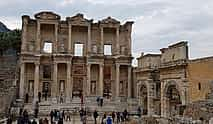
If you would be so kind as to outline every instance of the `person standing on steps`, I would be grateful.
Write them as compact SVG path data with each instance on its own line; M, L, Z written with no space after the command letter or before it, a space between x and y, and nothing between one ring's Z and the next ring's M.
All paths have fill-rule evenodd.
M100 97L98 96L96 100L98 107L100 104Z
M102 108L103 104L103 97L100 97L100 105Z
M97 124L97 120L96 120L98 116L98 112L95 110L93 114L94 119L95 123L96 124Z
M30 102L29 101L29 95L30 94L26 93L25 100L26 103Z
M40 103L41 101L41 92L38 92L38 99Z

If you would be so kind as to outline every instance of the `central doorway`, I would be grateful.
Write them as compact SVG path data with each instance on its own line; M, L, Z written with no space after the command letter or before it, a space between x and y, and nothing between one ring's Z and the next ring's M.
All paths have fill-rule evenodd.
M44 83L43 81L42 88L42 96L43 98L47 98L51 97L51 89L50 82L45 81Z
M73 80L73 87L72 96L75 97L81 97L83 94L83 78L81 77L74 77Z

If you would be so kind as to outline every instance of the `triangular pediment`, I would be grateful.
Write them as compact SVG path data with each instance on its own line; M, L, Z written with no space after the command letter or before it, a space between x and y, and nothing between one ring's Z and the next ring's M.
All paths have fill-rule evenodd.
M111 17L107 17L107 18L100 21L100 23L104 23L107 24L109 23L114 24L119 24L120 22L115 19Z
M93 20L89 20L85 18L84 19L84 15L80 13L76 14L76 15L72 17L68 17L68 19L67 17L68 21L79 22L91 22Z
M36 14L35 13L35 18L38 19L51 20L60 20L60 16L57 14L52 12L46 11L42 11L44 12L40 12Z

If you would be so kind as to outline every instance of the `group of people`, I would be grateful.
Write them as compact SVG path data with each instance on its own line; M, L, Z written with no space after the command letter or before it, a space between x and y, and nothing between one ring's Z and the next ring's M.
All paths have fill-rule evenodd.
M102 107L103 105L103 101L104 101L103 97L99 97L99 95L96 100L97 104L97 105Z
M58 123L59 124L63 124L63 122L64 120L69 121L71 121L71 112L69 110L65 111L66 110L60 111L55 109L53 112L53 109L50 113L50 119L51 123L53 123L57 121Z
M101 119L101 124L110 124L115 123L115 119L117 119L116 123L117 122L118 123L126 121L128 121L128 115L129 115L126 109L122 112L114 112L114 111L111 113L110 114L104 113L103 117ZM95 124L97 124L97 119L99 115L96 109L93 113L93 117L95 122Z

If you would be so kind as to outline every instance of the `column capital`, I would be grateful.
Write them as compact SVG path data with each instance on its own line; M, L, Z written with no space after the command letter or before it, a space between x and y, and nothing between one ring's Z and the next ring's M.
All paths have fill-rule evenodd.
M100 63L99 66L102 67L105 65L102 63Z
M40 62L35 62L33 63L37 66L40 65Z
M117 66L115 67L120 67L122 65L118 63L114 64Z

